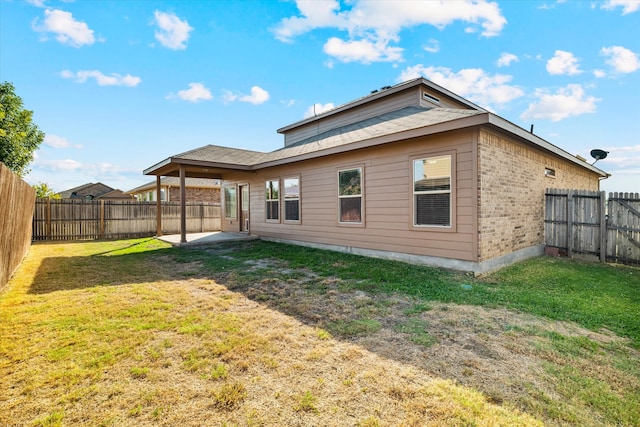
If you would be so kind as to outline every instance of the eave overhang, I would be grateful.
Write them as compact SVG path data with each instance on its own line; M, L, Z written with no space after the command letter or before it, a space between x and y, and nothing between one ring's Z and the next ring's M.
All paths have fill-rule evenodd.
M328 147L299 154L287 155L288 148L270 153L262 153L252 152L262 159L251 164L222 162L214 160L199 160L170 157L144 170L144 175L179 176L180 168L184 168L186 177L224 179L224 174L231 172L244 172L251 173L261 169L289 164L386 144L480 126L488 126L492 129L509 135L522 142L558 156L605 178L610 175L556 146L512 123L494 114L484 111L473 115L384 135L366 138L353 142Z

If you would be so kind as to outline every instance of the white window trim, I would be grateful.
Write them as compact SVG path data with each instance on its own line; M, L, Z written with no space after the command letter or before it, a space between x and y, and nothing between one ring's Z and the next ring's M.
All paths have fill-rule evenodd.
M229 220L237 220L238 218L238 190L237 185L233 184L234 185L227 185L223 186L223 190L222 199L224 203L224 219ZM234 190L235 200L235 215L233 216L227 216L227 206L226 193L226 189L232 189Z
M338 201L337 210L338 224L341 226L347 226L364 227L365 223L365 200L364 196L365 192L364 165L356 165L358 166L344 167L337 170L337 185ZM340 173L343 172L351 171L354 170L360 170L360 195L354 195L340 196ZM360 222L350 221L341 221L340 200L346 198L360 198L361 202L360 207Z
M281 211L282 205L281 201L282 197L280 178L267 178L265 181L265 210L264 217L266 222L271 223L281 223ZM267 199L266 194L266 185L271 182L276 182L278 185L278 199ZM278 208L276 211L279 218L268 218L268 202L278 201Z
M282 218L285 223L300 224L302 212L301 207L301 179L299 175L293 176L287 176L282 179L283 187L283 199L282 208L283 212ZM286 201L298 200L298 220L290 220L286 218ZM285 182L292 179L296 179L298 182L298 194L297 198L293 198L287 199L286 194L286 186Z
M409 224L412 230L421 231L456 232L457 228L456 219L457 190L456 189L457 185L456 170L457 166L456 151L447 151L443 152L427 153L419 155L411 156L410 161L410 188L411 200ZM438 190L426 192L415 192L415 169L414 161L442 157L450 157L450 190ZM416 194L444 194L446 193L450 194L449 201L449 225L446 226L433 224L421 225L416 224Z

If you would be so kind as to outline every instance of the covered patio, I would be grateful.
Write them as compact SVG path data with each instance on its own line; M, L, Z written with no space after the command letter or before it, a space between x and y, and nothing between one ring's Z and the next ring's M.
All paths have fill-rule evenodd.
M185 234L184 239L186 241L182 241L182 235L177 234L158 236L156 238L162 241L169 243L174 246L191 246L212 244L232 241L255 240L259 237L243 233L237 233L217 231L216 232L196 233L191 233Z
M170 157L144 170L144 175L156 175L156 187L157 219L156 236L161 239L170 243L182 245L189 244L205 244L228 239L236 239L240 236L249 237L247 233L228 233L216 232L222 234L210 233L204 233L186 234L186 197L185 184L186 178L203 178L224 180L225 174L232 173L249 174L253 173L252 165L262 159L265 153L217 146L209 145ZM160 193L161 189L161 180L163 176L179 177L180 184L181 224L181 235L163 236L162 230L161 201Z

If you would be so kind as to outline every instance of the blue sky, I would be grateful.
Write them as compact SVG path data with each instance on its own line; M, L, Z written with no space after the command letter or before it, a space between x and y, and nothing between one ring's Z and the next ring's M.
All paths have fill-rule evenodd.
M263 151L282 148L283 137L275 130L304 118L315 107L316 113L353 100L380 88L422 75L528 130L534 123L534 132L553 144L593 161L588 153L595 147L609 151L609 156L596 165L613 175L600 186L605 191L640 192L640 0L564 1L382 1L276 1L180 1L126 0L110 1L0 0L0 81L13 82L27 109L34 111L34 121L47 135L26 178L31 183L46 182L57 191L96 181L125 191L152 180L142 170L172 155L208 144Z

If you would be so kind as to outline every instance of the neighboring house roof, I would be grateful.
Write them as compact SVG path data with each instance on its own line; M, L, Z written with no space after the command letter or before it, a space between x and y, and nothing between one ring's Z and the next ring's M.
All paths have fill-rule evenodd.
M423 84L434 88L474 109L454 108L432 108L413 106L403 108L343 126L309 137L290 146L268 153L237 149L213 145L207 145L168 158L144 170L144 174L153 175L176 175L180 166L188 168L190 176L214 177L220 178L224 170L250 171L373 146L475 126L484 125L509 134L524 142L546 150L604 177L608 174L528 131L455 95L425 79L417 79L365 97L317 116L278 130L284 132L340 112L389 95L412 86Z
M99 196L95 199L106 200L133 200L132 196L127 194L121 190L117 189L114 190Z
M220 188L220 181L216 179L194 178L185 178L185 186L188 188ZM152 181L148 183L127 191L124 194L133 194L156 189L156 182ZM161 178L161 187L179 187L180 183L179 177L166 176Z
M98 182L99 183L90 183L86 184L67 190L58 193L62 199L80 198L81 199L89 198L93 199L101 196L110 192L114 191L114 188L108 186L102 183Z

